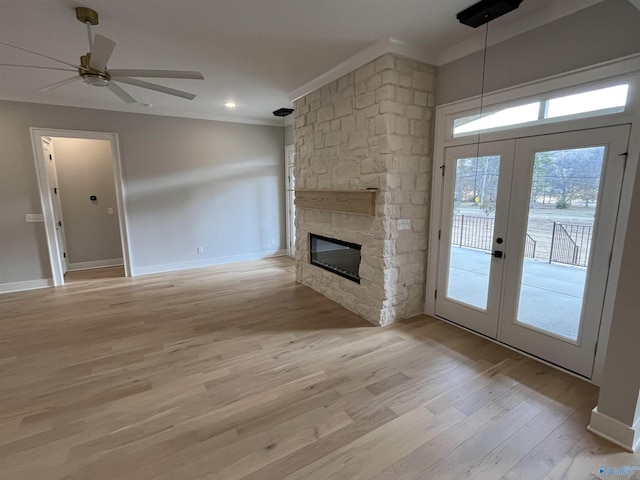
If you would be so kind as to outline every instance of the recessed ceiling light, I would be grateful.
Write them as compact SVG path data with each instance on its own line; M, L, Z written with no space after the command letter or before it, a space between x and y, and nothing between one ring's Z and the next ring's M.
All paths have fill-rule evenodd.
M235 102L230 101L225 103L225 107L229 108L230 109L235 109L237 105L236 104Z

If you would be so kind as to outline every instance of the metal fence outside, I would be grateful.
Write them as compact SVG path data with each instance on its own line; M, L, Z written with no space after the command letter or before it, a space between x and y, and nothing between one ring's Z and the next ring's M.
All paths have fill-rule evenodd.
M492 250L494 224L494 218L459 215L454 215L452 238L452 244L462 247L468 247L488 251Z
M494 219L489 217L467 216L461 214L459 215L454 215L452 234L452 245L477 249L492 252L494 224ZM525 257L531 258L535 258L536 248L536 241L527 233L525 240Z
M525 239L525 257L530 258L535 258L537 242L533 238L532 236L527 233Z
M558 263L584 267L588 266L593 229L592 225L577 225L554 222L551 237L549 263ZM454 216L451 243L456 246L477 249L489 252L493 249L494 219L489 217L472 216L459 214ZM537 241L531 235L526 233L524 255L528 258L536 258Z
M559 263L577 266L588 267L593 229L592 225L573 225L554 222L551 243L551 250L549 263Z

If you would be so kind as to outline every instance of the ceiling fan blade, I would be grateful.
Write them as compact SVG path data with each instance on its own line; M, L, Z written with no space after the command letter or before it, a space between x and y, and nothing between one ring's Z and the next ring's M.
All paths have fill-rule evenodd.
M157 70L127 69L110 69L109 73L113 78L122 77L139 77L162 78L188 79L199 80L203 80L204 78L200 72L194 71Z
M93 41L93 48L91 54L89 66L93 69L103 72L106 68L107 63L112 54L116 44L113 40L98 34L95 34Z
M73 76L75 77L68 78L64 80L53 83L40 89L39 92L45 92L65 85L79 80L82 78L79 76Z
M116 79L119 82L126 83L132 85L172 95L190 100L193 100L197 95L186 92L159 85L152 83L131 78L124 77Z
M45 67L45 66L26 65L22 64L0 64L0 66L17 67L29 68L42 69L54 70L63 71L76 72L77 74L77 70L74 70L70 68Z
M107 85L108 90L121 99L124 103L131 104L138 102L125 91L114 82L112 81Z
M84 69L83 67L79 66L57 59L44 54L39 53L10 43L2 41L0 41L0 44L4 45L23 51L37 55L41 57L61 63L67 65L76 69Z

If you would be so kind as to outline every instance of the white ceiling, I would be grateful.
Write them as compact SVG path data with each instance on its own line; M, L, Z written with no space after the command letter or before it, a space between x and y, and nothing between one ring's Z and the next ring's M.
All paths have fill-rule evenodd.
M84 0L79 3L69 0L0 0L0 39L75 64L88 49L86 28L75 19L74 7L81 5L98 10L101 23L93 30L114 40L118 43L109 64L109 68L127 68L201 70L205 81L147 79L167 86L192 92L198 95L193 102L126 85L122 87L140 102L154 104L153 108L124 104L103 88L89 86L79 82L40 94L39 88L73 75L69 72L8 67L0 67L0 98L5 99L113 110L257 123L278 123L271 112L279 107L291 107L289 99L319 76L327 80L327 72L338 65L367 60L365 55L379 53L373 46L389 45L392 38L410 46L416 57L434 64L444 63L477 50L481 44L482 32L460 25L454 17L477 0ZM595 3L601 0L525 0L519 9L491 24L494 41L516 34ZM46 59L0 45L0 62L64 67ZM223 104L232 98L239 105L235 111L228 111Z

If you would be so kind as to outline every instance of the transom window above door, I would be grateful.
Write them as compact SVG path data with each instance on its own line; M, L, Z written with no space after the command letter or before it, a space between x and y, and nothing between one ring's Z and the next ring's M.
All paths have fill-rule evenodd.
M493 109L482 114L468 115L453 119L453 137L457 138L480 133L497 131L529 125L541 124L551 120L561 119L565 120L618 113L624 112L627 105L630 87L629 83L621 83L613 86L602 87L570 94L566 94L545 100L530 102L498 109Z

